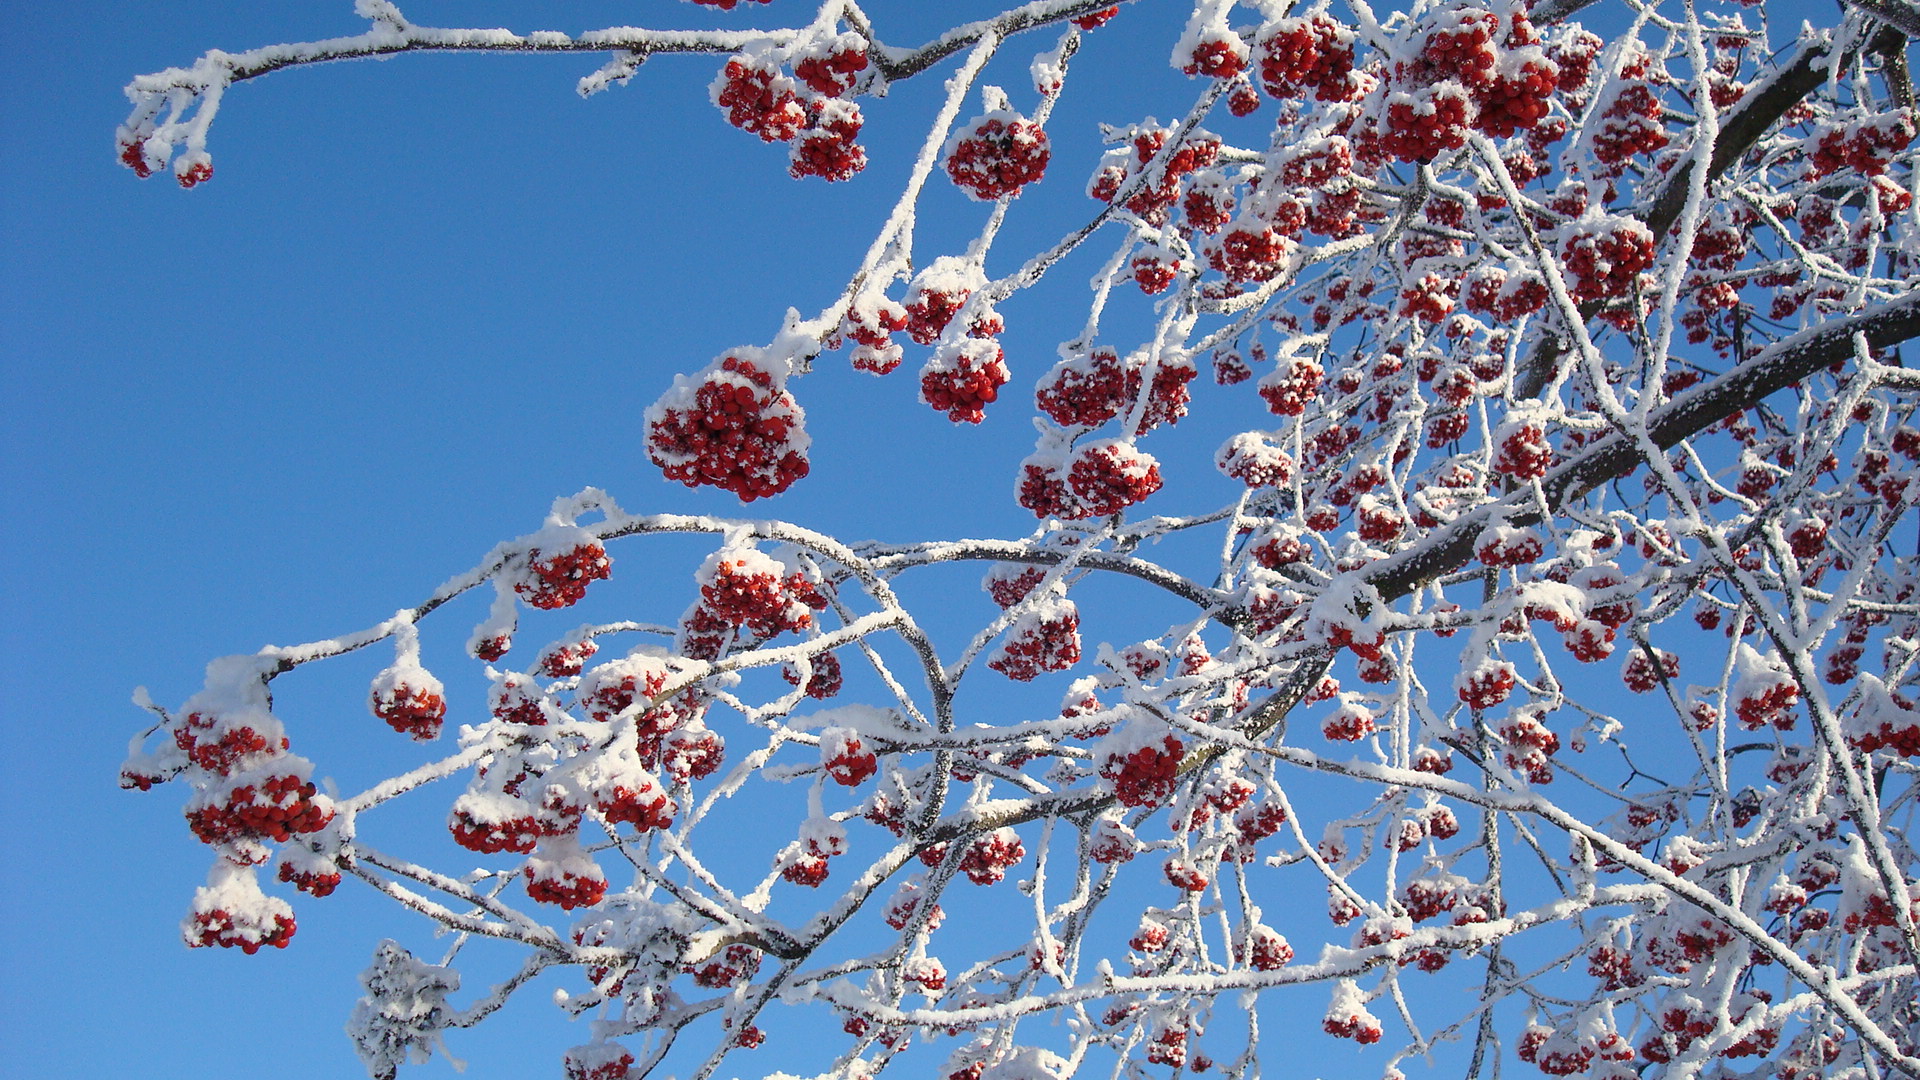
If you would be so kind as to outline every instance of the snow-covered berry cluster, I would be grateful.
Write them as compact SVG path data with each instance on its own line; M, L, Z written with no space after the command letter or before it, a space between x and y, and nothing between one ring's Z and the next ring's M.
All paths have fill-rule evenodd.
M981 423L986 406L998 399L1000 388L1011 379L1000 346L992 338L968 338L943 346L930 357L921 371L921 400L956 423Z
M1025 185L1038 182L1043 177L1050 155L1047 137L1038 125L1007 109L985 113L960 130L947 145L944 157L947 174L953 183L975 199L989 201L1017 195Z
M1032 601L1014 621L987 662L990 668L1018 681L1030 681L1042 672L1066 671L1081 659L1078 608L1064 595Z
M778 494L809 472L807 453L810 442L804 430L804 412L784 387L784 378L757 350L741 349L710 365L695 377L677 376L673 387L646 412L646 439L649 455L668 477L692 487L711 485L730 491L745 501Z

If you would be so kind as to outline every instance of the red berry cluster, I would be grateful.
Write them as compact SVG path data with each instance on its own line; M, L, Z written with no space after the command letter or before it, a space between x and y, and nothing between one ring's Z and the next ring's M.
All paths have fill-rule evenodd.
M1068 468L1067 482L1077 502L1071 517L1094 517L1117 513L1148 498L1163 485L1156 459L1135 448L1130 440L1102 439L1081 445L1074 453Z
M1339 693L1340 705L1322 721L1322 733L1328 740L1343 742L1354 742L1369 737L1379 730L1373 713L1362 702L1358 695L1350 693Z
M141 180L150 177L154 171L154 165L147 157L144 139L130 134L123 130L118 143L119 152L118 157L121 163L132 170Z
M906 308L876 291L861 294L854 298L843 318L840 333L827 341L830 348L838 348L849 338L855 343L849 359L855 368L878 375L885 375L896 369L902 361L902 349L891 340L890 334L908 329L909 316Z
M1641 272L1653 264L1655 255L1654 238L1646 226L1634 219L1612 215L1591 214L1567 224L1562 230L1558 254L1570 277L1570 291L1577 302L1628 295Z
M1455 686L1458 697L1471 708L1481 710L1492 708L1505 701L1518 681L1512 664L1505 661L1485 661L1476 668L1457 677Z
M628 1080L634 1057L617 1043L595 1043L568 1049L563 1059L565 1080ZM699 3L713 3L731 7L735 0L694 0Z
M1184 749L1183 741L1170 733L1155 741L1140 740L1138 745L1132 745L1133 739L1123 734L1128 742L1108 751L1100 770L1101 776L1113 782L1116 799L1121 805L1131 807L1161 805L1172 795Z
M830 651L823 651L811 657L812 671L806 678L803 693L817 700L829 699L839 693L844 684L843 672L837 655ZM783 665L782 676L789 684L801 685L801 675L796 664Z
M1622 679L1629 690L1638 693L1649 692L1658 686L1662 675L1669 680L1677 678L1679 673L1679 659L1676 654L1663 650L1655 650L1659 656L1657 666L1648 656L1646 650L1636 649L1628 659L1622 669Z
M1664 129L1664 111L1653 83L1647 76L1647 63L1630 61L1623 69L1613 97L1601 111L1590 142L1594 156L1602 165L1618 170L1635 154L1649 155L1665 147L1670 141Z
M1463 305L1469 311L1504 322L1512 322L1538 311L1544 306L1549 296L1546 286L1538 275L1527 269L1483 265L1470 272L1465 281Z
M1257 432L1244 432L1231 437L1217 452L1215 458L1216 468L1225 475L1239 480L1251 488L1284 486L1292 481L1295 469L1294 459L1267 436Z
M1012 828L1000 827L970 842L962 855L959 868L975 885L991 885L1003 880L1007 869L1019 863L1025 856L1023 844Z
M1285 234L1249 208L1207 248L1209 266L1235 282L1269 281L1279 273L1295 245Z
M1154 1034L1147 1047L1147 1059L1150 1064L1166 1065L1178 1069L1186 1064L1188 1030L1177 1021L1164 1026Z
M1530 564L1540 559L1544 551L1544 545L1539 533L1531 528L1496 525L1483 530L1476 543L1476 554L1482 563L1494 567L1515 567Z
M816 93L835 98L841 97L853 88L859 73L869 66L866 40L857 34L849 32L830 38L818 39L797 53L793 65L794 74Z
M304 858L283 858L277 872L277 879L315 897L325 897L334 892L342 881L342 875L336 865L330 859L308 856Z
M905 301L907 320L905 328L916 344L929 345L937 341L975 289L985 282L980 269L952 256L940 256L911 282Z
M1040 673L1066 671L1081 659L1081 646L1078 630L1079 620L1077 608L1070 599L1058 597L1044 600L1016 620L988 662L988 667L1018 681L1030 681Z
M1237 958L1252 969L1260 971L1275 970L1287 964L1295 955L1292 947L1285 937L1273 929L1262 924L1255 924L1244 936L1237 951Z
M858 786L877 772L878 766L877 754L868 749L857 734L846 728L829 728L820 735L821 766L835 782L848 787Z
M1902 695L1887 693L1882 697L1877 693L1868 695L1855 715L1850 718L1846 736L1850 745L1865 754L1885 749L1907 758L1920 757L1920 715Z
M431 689L425 686L416 687L397 680L386 686L376 679L370 701L371 711L396 731L420 741L429 741L439 735L446 713L446 703L436 679Z
M1118 4L1109 7L1097 10L1089 14L1074 18L1072 22L1083 31L1091 31L1099 28L1118 14L1119 10Z
M1169 883L1185 892L1192 893L1203 893L1211 882L1204 871L1187 860L1176 856L1168 859L1163 863L1163 873Z
M945 168L952 182L975 199L989 201L1017 195L1026 184L1038 182L1044 174L1050 155L1047 136L1039 126L1014 113L1002 109L982 115L957 134L946 149Z
M597 653L599 647L590 639L582 638L577 640L555 643L540 655L538 662L541 672L550 678L565 678L579 675L583 669L585 661Z
M1044 579L1046 572L1045 568L1014 563L995 563L983 580L982 587L996 604L1003 609L1009 608L1023 599Z
M642 768L625 769L607 784L595 800L595 806L609 826L626 822L640 832L671 827L677 807L654 776Z
M1313 550L1300 530L1290 527L1270 527L1258 533L1246 548L1256 561L1271 571L1313 559Z
M1255 44L1255 56L1262 88L1278 100L1300 99L1310 87L1321 101L1350 101L1358 87L1353 76L1355 33L1322 12L1307 16L1272 19L1263 26Z
M251 773L244 773L223 784L199 793L186 811L189 826L197 838L210 845L270 839L283 843L293 835L318 831L331 822L335 814L330 800L303 776L304 768L278 773L274 764L267 764Z
M1186 75L1225 79L1232 79L1246 70L1251 53L1244 41L1230 29L1222 25L1201 29L1182 39L1181 46L1177 47L1176 63L1184 56L1180 69Z
M1038 409L1062 426L1099 426L1131 409L1141 391L1146 357L1144 352L1131 355L1123 363L1113 349L1099 348L1059 363L1037 384L1035 398ZM1157 363L1148 401L1136 434L1143 434L1161 424L1175 424L1185 415L1190 398L1187 385L1197 373L1190 359L1183 354L1168 353Z
M1507 421L1494 433L1495 455L1492 464L1494 471L1523 480L1534 479L1545 475L1554 458L1552 446L1546 439L1544 427L1538 420L1522 418Z
M1509 11L1504 29L1499 14L1477 7L1456 4L1430 14L1424 24L1413 31L1416 54L1394 64L1388 97L1387 129L1383 134L1383 148L1405 161L1428 161L1444 150L1462 146L1468 127L1502 139L1523 128L1531 128L1548 114L1548 96L1557 88L1558 68L1549 59L1524 12L1517 7Z
M730 625L742 627L765 639L783 632L799 632L814 625L810 609L825 608L827 601L803 571L788 571L784 565L754 548L724 549L709 557L698 572L702 607Z
M981 423L985 407L997 399L999 389L1011 379L1000 346L990 338L969 338L936 351L921 370L921 400L937 411L945 412L953 423Z
M198 911L191 915L185 937L190 947L237 947L251 956L263 947L285 948L298 929L291 913L273 913L270 923L250 918L244 913L233 913L219 907L205 911Z
M254 754L275 754L286 751L290 744L271 715L264 712L242 711L226 713L209 711L188 711L173 732L175 744L196 767L224 776L230 774L241 759Z
M828 97L809 102L806 108L807 124L796 136L790 151L790 175L797 179L808 176L819 177L830 182L844 181L863 170L866 164L864 149L855 142L863 126L863 119L857 104Z
M1182 260L1160 245L1153 245L1144 249L1131 260L1130 265L1134 280L1144 294L1157 295L1170 287L1183 266Z
M805 126L807 117L796 92L796 84L780 72L779 64L769 53L743 54L729 59L710 91L713 103L726 111L728 122L769 142L791 140Z
M1197 129L1168 156L1159 175L1148 179L1126 203L1124 208L1155 228L1167 225L1172 208L1181 201L1182 177L1215 164L1223 145L1217 136ZM1169 131L1161 127L1139 126L1130 132L1131 154L1124 148L1109 152L1089 186L1089 196L1109 204L1165 147Z
M771 3L773 0L690 0L696 4L718 7L722 11L730 11L738 4L744 2Z
M1303 413L1307 405L1317 397L1325 374L1320 364L1311 358L1294 357L1278 362L1275 370L1262 378L1257 385L1258 392L1273 413L1284 416L1297 416Z
M649 455L668 477L694 488L705 483L731 491L745 502L780 493L809 471L803 412L779 380L752 360L730 355L705 370L696 381L679 378L672 389L647 412L647 437Z
M598 542L588 541L576 545L566 551L543 558L538 547L526 551L525 575L513 584L516 591L533 607L549 610L571 606L584 596L587 583L610 577L610 560L604 548Z
M1366 1009L1360 993L1344 980L1335 992L1333 1006L1323 1020L1323 1030L1336 1037L1353 1039L1362 1044L1372 1044L1380 1041L1384 1033L1380 1020Z
M1909 109L1901 108L1848 123L1820 135L1808 161L1809 176L1815 179L1842 170L1862 176L1873 176L1883 173L1894 158L1914 140L1916 132L1913 116Z
M541 835L541 826L535 819L533 807L522 800L505 794L468 792L455 801L449 820L449 828L456 842L466 849L484 854L507 852L525 854L533 851Z
M558 849L552 857L537 853L529 860L524 870L528 895L537 902L557 904L565 911L577 907L591 907L603 900L607 887L607 881L599 867L568 840L558 845Z

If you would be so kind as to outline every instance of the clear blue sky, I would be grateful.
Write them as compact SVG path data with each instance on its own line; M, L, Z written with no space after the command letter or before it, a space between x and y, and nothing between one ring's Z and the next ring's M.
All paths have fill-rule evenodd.
M599 484L631 511L734 511L730 496L664 482L640 448L640 414L669 383L732 345L765 343L788 305L810 313L832 299L891 202L949 65L865 107L871 168L844 186L787 180L784 151L727 127L705 98L718 58L658 58L628 86L582 102L572 88L596 58L428 55L285 72L231 89L211 135L215 179L188 193L161 176L141 183L113 159L124 82L204 52L359 32L350 3L90 2L34 5L0 30L9 167L0 176L0 345L5 351L5 599L0 707L15 740L6 757L0 1056L13 1076L332 1077L360 1075L341 1027L376 939L398 935L430 958L441 945L353 883L325 902L302 898L294 947L253 957L181 947L176 927L209 859L180 821L181 788L122 794L113 783L128 738L146 722L127 700L137 683L171 706L192 693L209 658L352 631L414 601L502 540L534 529L552 497ZM886 381L849 373L837 354L796 386L816 445L813 476L761 510L855 539L1024 534L1033 520L1011 501L1012 476L1031 439L1026 391L1078 325L1081 293L1105 242L1036 297L1006 305L1010 395L981 428L957 428L915 401L919 352ZM1106 69L1097 95L1072 84L1052 126L1057 149L1049 178L1017 206L1002 248L1022 255L1081 220L1084 183L1100 150L1092 125L1180 111L1196 90L1163 63L1185 5L1147 0L1089 41L1081 63ZM722 15L671 0L439 3L402 4L416 22L574 31L614 24L743 26L806 14L798 0ZM362 708L363 669L286 691L295 746L349 785L410 758ZM494 1024L454 1038L474 1077L558 1074L558 1052L587 1034L564 1026L540 992ZM1230 497L1208 466L1213 445L1263 415L1245 393L1150 446L1170 473L1163 511L1202 510ZM1000 3L898 0L871 4L897 45ZM984 215L939 181L921 230L923 259L960 248ZM1006 56L990 77L1031 105L1024 64L1041 36ZM677 611L692 562L659 569ZM636 556L615 574L652 573ZM410 1075L451 1076L440 1060Z

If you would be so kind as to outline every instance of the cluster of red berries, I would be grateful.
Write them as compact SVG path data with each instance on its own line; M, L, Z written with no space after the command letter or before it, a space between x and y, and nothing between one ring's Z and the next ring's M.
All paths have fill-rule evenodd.
M947 147L945 167L952 182L977 200L990 201L1017 195L1026 184L1038 182L1043 176L1050 156L1047 136L1039 126L1011 112L997 109L980 117L958 133Z
M1287 964L1295 955L1292 947L1285 937L1270 927L1256 923L1246 933L1239 944L1237 958L1252 969L1260 971L1275 970Z
M1062 426L1099 426L1131 409L1141 390L1146 356L1138 352L1123 362L1112 348L1098 348L1059 363L1037 384L1035 398L1038 409ZM1135 434L1143 434L1161 424L1176 424L1186 413L1190 398L1187 386L1197 372L1185 354L1168 353L1157 363L1147 403Z
M543 831L530 805L515 797L503 794L468 792L456 800L450 814L449 828L456 842L466 849L484 854L507 852L525 854L533 851Z
M667 477L693 487L705 484L720 487L747 501L780 493L809 471L803 412L778 379L752 360L730 355L692 381L682 378L647 412L648 455Z
M1209 168L1217 163L1222 145L1220 139L1208 132L1196 130L1168 156L1158 177L1150 177L1124 205L1127 210L1155 228L1167 225L1172 207L1181 201L1182 178L1197 170ZM1131 152L1125 147L1108 153L1089 185L1088 194L1099 201L1112 203L1119 194L1165 147L1169 130L1154 126L1141 126L1133 129L1129 139Z
M1208 265L1234 282L1262 282L1270 280L1279 273L1295 245L1288 235L1250 207L1223 233L1207 247ZM1304 210L1297 219L1304 223Z
M640 831L671 828L677 808L657 779L643 769L636 768L606 784L595 805L609 826L625 822Z
M1571 276L1570 291L1577 302L1627 296L1641 272L1654 264L1655 242L1651 230L1636 220L1620 216L1594 214L1568 223L1562 230L1558 252L1563 266Z
M808 124L795 135L790 152L789 174L796 179L813 176L832 182L847 180L864 169L866 162L865 150L856 142L863 125L863 118L857 104L832 98L820 98L808 103L805 110Z
M1190 30L1176 49L1175 59L1184 75L1222 79L1233 79L1247 69L1251 53L1245 42L1224 24Z
M1166 734L1157 742L1147 740L1132 748L1109 751L1100 769L1100 774L1114 784L1115 799L1122 805L1132 807L1161 805L1172 795L1184 751L1184 743L1176 735Z
M945 412L954 423L980 423L984 418L984 408L998 398L999 389L1011 379L1000 346L990 338L968 338L938 351L928 360L921 373L921 400L937 411Z
M538 548L529 549L525 555L525 574L513 584L515 591L534 607L549 610L570 606L583 598L588 583L610 577L610 560L603 546L593 540L574 545L566 551L544 557Z
M866 747L862 739L848 728L829 728L821 733L820 744L822 767L840 785L851 787L857 786L878 772L878 756Z
M1099 28L1118 14L1119 10L1118 4L1075 18L1071 21L1083 31L1091 31Z
M1883 173L1894 158L1914 140L1916 133L1914 118L1910 109L1901 108L1854 121L1822 133L1808 158L1809 176L1815 178L1842 171L1864 176L1873 176Z
M1394 64L1387 102L1387 130L1381 134L1384 149L1405 161L1428 161L1444 150L1463 146L1468 127L1500 139L1536 125L1549 111L1548 98L1557 88L1558 68L1541 47L1540 40L1522 9L1512 8L1503 27L1500 15L1482 8L1456 4L1433 13L1415 33L1417 53Z
M1263 26L1255 44L1255 53L1261 86L1277 100L1298 100L1310 87L1320 101L1350 101L1358 86L1353 76L1355 33L1322 12L1308 16L1273 19Z
M1488 316L1502 322L1512 322L1542 309L1549 297L1546 286L1536 273L1525 269L1512 269L1483 264L1470 272L1465 281L1463 305L1470 312Z
M1292 456L1266 436L1257 432L1247 432L1232 436L1215 455L1216 468L1225 475L1239 480L1251 488L1284 486L1292 481L1296 464Z
M782 564L753 548L725 549L710 556L699 572L702 606L730 625L742 627L761 637L771 637L783 631L799 632L812 626L811 609L825 608L827 601L802 571L787 572Z
M1885 749L1907 758L1920 757L1920 714L1901 695L1889 694L1877 710L1869 710L1864 704L1847 730L1847 742L1863 754Z
M1471 671L1463 672L1456 679L1455 688L1460 700L1473 709L1482 710L1492 708L1505 701L1517 682L1514 666L1507 661L1486 661Z
M563 1067L566 1080L628 1080L635 1058L618 1043L594 1043L568 1049L563 1058ZM698 3L717 4L729 9L737 0L694 0Z
M743 54L730 58L709 91L714 104L725 111L729 124L757 135L765 142L786 141L794 138L806 123L806 111L801 104L793 81L781 73L778 62L765 52L754 55Z
M337 864L331 859L294 848L284 849L277 871L277 880L316 897L324 897L332 894L342 881L342 875Z
M958 868L976 885L991 885L1003 880L1007 869L1019 863L1025 856L1024 846L1018 836L1011 828L1001 827L975 839L966 847Z
M1178 1069L1187 1063L1187 1041L1189 1033L1183 1021L1168 1021L1154 1034L1147 1047L1147 1059L1150 1064L1166 1065Z
M806 677L803 692L809 697L820 701L838 695L844 684L843 672L837 655L830 651L823 651L810 657L811 671ZM802 679L798 665L789 663L782 667L782 678L792 685L801 685Z
M1663 650L1654 650L1658 657L1657 668L1644 649L1636 649L1629 657L1622 669L1622 679L1629 690L1638 693L1648 692L1659 686L1662 676L1669 680L1677 678L1679 673L1679 659L1676 654Z
M1076 604L1063 597L1046 599L1016 620L988 662L988 667L1018 681L1030 681L1042 672L1067 671L1081 660L1081 644L1078 632L1079 618Z
M1350 693L1339 693L1339 706L1322 721L1321 731L1328 740L1343 742L1355 742L1373 735L1378 729L1374 715L1361 701L1357 695ZM1374 660L1381 659L1375 655Z
M1057 516L1074 520L1116 513L1149 497L1163 485L1156 460L1125 440L1101 439L1081 445L1064 461L1050 454L1036 454L1023 463L1017 501L1040 517Z
M1130 266L1134 280L1144 294L1157 295L1170 287L1183 266L1182 260L1160 245L1151 245L1132 258Z
M1317 397L1325 375L1324 370L1317 361L1302 356L1278 362L1275 371L1262 378L1257 385L1258 393L1276 415L1297 416L1303 413L1307 405Z
M371 711L396 731L420 741L430 741L439 734L446 714L446 703L437 680L432 681L431 686L415 686L396 678L392 680L376 679L370 698Z
M832 98L842 97L852 89L860 73L869 66L866 41L859 34L848 32L829 38L818 39L796 53L793 65L794 74L814 92Z
M293 835L316 832L331 822L335 814L331 801L298 771L277 773L275 765L269 764L250 774L242 774L223 784L200 793L185 812L190 828L197 838L210 845L270 839L283 843Z
M1543 541L1537 531L1531 528L1496 525L1483 530L1476 543L1476 555L1482 563L1494 567L1514 567L1530 564L1540 559L1544 551Z
M838 349L848 338L855 343L849 358L853 368L884 376L896 369L902 361L903 350L891 340L891 333L909 329L909 314L904 306L887 298L883 293L873 291L856 296L843 317L840 333L827 340L828 347Z
M233 913L221 908L193 912L186 929L186 942L191 947L238 947L246 954L253 955L263 947L285 948L298 929L291 913L274 912L270 917L271 922L242 913Z
M607 887L607 881L600 867L569 841L561 844L554 858L535 853L523 870L528 895L537 902L557 904L565 911L577 907L591 907L603 900Z
M1342 1038L1350 1038L1364 1045L1368 1045L1379 1042L1384 1033L1380 1021L1363 1006L1352 1011L1336 1015L1331 1013L1323 1019L1323 1030L1330 1035Z
M1544 425L1537 420L1529 418L1508 419L1494 434L1495 453L1491 468L1495 471L1524 481L1544 476L1553 462L1554 454L1551 444L1547 440Z
M253 754L271 754L286 751L291 745L269 713L244 711L232 713L192 711L186 714L173 732L175 744L195 766L223 776L231 773L239 760Z

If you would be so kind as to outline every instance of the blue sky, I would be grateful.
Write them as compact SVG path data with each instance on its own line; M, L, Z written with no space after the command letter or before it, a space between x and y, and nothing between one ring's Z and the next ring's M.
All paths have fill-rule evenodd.
M948 66L864 105L870 169L844 186L788 180L784 151L727 127L705 98L717 58L658 58L625 87L583 102L572 89L594 58L430 55L285 72L232 89L211 134L215 179L188 193L162 178L139 182L113 158L126 80L221 49L358 32L349 0L293 5L96 2L44 6L0 32L12 166L0 175L0 346L5 348L6 606L0 704L15 735L4 793L4 981L0 983L0 1053L17 1075L142 1075L199 1078L359 1075L341 1027L374 942L394 934L431 958L445 945L351 885L324 902L304 899L294 947L253 957L181 947L176 928L208 859L178 818L179 789L122 794L113 781L127 741L145 722L127 700L139 683L168 706L185 699L212 657L339 634L374 622L475 563L495 542L536 529L551 498L598 484L632 511L737 513L730 496L665 482L640 448L640 414L672 381L733 345L765 343L790 305L810 314L835 297L904 177ZM979 427L955 427L916 401L918 355L885 381L851 373L834 353L795 386L815 442L813 476L752 514L776 515L853 539L1021 535L1033 520L1011 500L1012 475L1032 441L1025 392L1079 325L1084 283L1110 248L1103 241L1031 296L1006 305L1010 397ZM1011 216L994 272L1084 219L1083 184L1101 148L1092 125L1180 112L1198 89L1164 66L1184 5L1148 0L1090 39L1054 121L1055 163ZM372 660L279 689L296 748L347 784L413 760L360 704ZM742 26L805 15L798 0L721 16L673 0L443 3L403 4L417 22L574 31L621 23ZM1195 383L1209 418L1153 437L1169 481L1160 511L1207 510L1231 497L1208 463L1224 434L1261 424L1256 401ZM537 998L451 1044L474 1076L555 1075L559 1050L586 1037ZM986 213L938 180L922 212L922 259L961 248ZM695 546L616 557L616 576L663 583L667 619L684 603ZM899 45L998 3L871 4ZM1045 39L1011 48L989 75L1030 107L1025 60ZM955 633L986 620L986 603L956 576L955 606ZM451 1076L442 1060L411 1075Z

